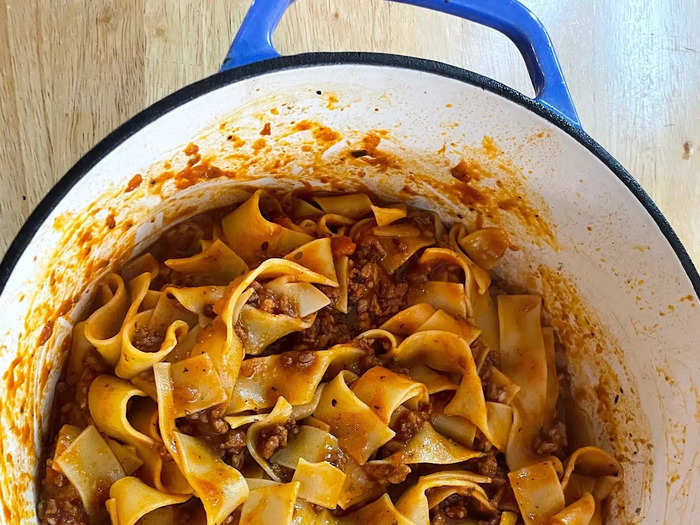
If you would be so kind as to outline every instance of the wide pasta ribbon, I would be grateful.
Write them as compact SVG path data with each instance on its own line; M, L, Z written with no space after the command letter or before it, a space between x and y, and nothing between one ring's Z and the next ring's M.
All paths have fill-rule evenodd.
M230 248L221 240L217 239L209 244L205 245L200 253L187 258L169 259L165 261L165 265L177 272L194 275L206 280L210 285L225 285L240 275L248 271L248 265Z
M618 481L622 469L618 461L608 453L597 447L587 446L575 450L567 461L561 482L568 504L581 497L587 492L591 494L598 503L609 496L614 486Z
M546 353L541 324L541 297L533 295L509 295L498 297L498 308L500 324L500 347L501 369L504 374L521 388L512 403L516 413L511 435L506 452L506 458L509 468L515 470L526 465L536 462L540 459L532 449L533 440L539 435L545 417L548 381Z
M335 362L346 363L357 359L364 354L361 349L348 345L340 345L323 351L307 352L294 351L263 357L247 359L242 363L238 380L235 385L228 409L229 414L249 410L258 410L272 407L280 396L284 396L292 405L308 404L327 370Z
M490 227L479 229L471 233L465 234L464 229L459 227L455 229L455 236L459 245L474 263L487 270L492 269L503 256L510 245L508 236L504 230L500 228Z
M90 425L78 435L60 455L55 458L55 462L79 494L85 510L92 523L100 523L105 521L106 515L103 498L104 488L110 486L125 475L123 468L107 443L94 426Z
M330 509L335 509L338 503L340 493L346 477L346 474L336 467L325 461L313 463L300 458L291 482L299 482L300 486L297 496L311 503Z
M100 286L107 291L102 295L111 295L110 299L90 315L86 321L84 331L85 337L96 349L110 366L115 366L119 358L121 347L122 327L126 319L136 314L140 305L133 302L129 305L129 296L122 277L113 273L106 276ZM140 291L145 292L150 284L151 274L143 274L138 282ZM140 283L145 280L149 281L144 288Z
M372 212L372 203L370 199L366 194L360 193L330 196L317 196L313 197L313 201L326 213L330 213L350 218L356 220L368 215Z
M336 436L342 449L360 464L364 464L371 455L380 447L391 439L396 434L367 405L359 399L347 385L347 380L356 378L350 371L341 371L336 377L325 386L318 405L313 415L330 426L330 432Z
M397 373L380 366L376 366L368 370L358 379L354 382L351 388L352 392L372 410L384 423L388 424L395 409L408 402L411 407L416 408L419 403L428 403L428 392L426 387L421 383L412 380L408 377Z
M159 363L153 366L158 398L159 422L160 432L165 446L197 497L202 501L207 517L207 525L218 525L234 510L244 502L248 495L248 488L242 475L234 468L226 464L216 455L200 439L178 432L175 423L175 404L170 370L172 365L168 363Z
M444 414L465 417L479 428L491 443L500 450L504 449L507 442L512 420L512 413L509 406L498 403L486 402L481 384L470 348L463 338L453 333L439 330L431 330L415 333L404 340L395 351L395 358L400 363L410 365L418 363L443 372L456 373L462 376L454 396L444 409Z
M315 239L300 246L291 252L287 254L284 258L305 267L314 272L324 276L330 280L337 282L337 278L331 246L331 240L328 236L323 238Z
M300 460L315 463L321 462L332 456L339 456L339 448L338 439L333 435L328 432L310 425L300 425L298 434L291 436L288 440L287 446L282 448L278 451L270 458L270 462L276 464L292 469L295 469ZM291 413L293 418L293 410Z
M248 498L243 505L240 518L239 525L290 525L294 514L295 505L300 485L298 481L282 484L277 483L265 484L251 490Z
M261 198L266 194L261 190L257 190L250 198L222 219L222 228L228 244L249 266L255 264L261 259L271 257L277 257L288 253L295 248L314 239L310 235L284 227L263 217L260 207Z
M443 487L453 487L468 488L480 494L486 500L486 495L478 483L491 483L491 478L464 471L455 470L436 473L420 477L417 482L403 493L396 505L396 509L409 520L416 525L429 525L430 521L429 517L430 503L426 494L427 490Z
M129 476L121 479L112 484L109 491L110 498L105 503L113 525L134 525L151 512L161 508L182 503L190 499L190 495L174 495L162 492L147 485L137 478ZM160 521L165 525L175 525L172 521L170 524Z
M189 331L189 326L185 321L178 319L173 321L165 327L157 320L158 309L151 309L137 314L125 324L122 341L122 348L118 363L115 369L115 373L118 377L129 379L144 371L148 370L155 364L166 358L179 342L185 338ZM140 330L145 330L151 338L157 339L159 334L165 332L158 349L153 351L142 350L135 345L135 333Z
M485 454L467 448L441 435L434 428L429 422L424 422L420 429L408 442L405 447L388 458L371 463L408 464L416 464L420 463L433 464L454 464L483 456Z
M538 462L510 472L508 477L521 513L526 525L544 525L550 518L564 509L565 505L564 495L554 463L550 460Z
M267 460L258 450L259 435L266 429L275 426L282 426L289 421L292 415L292 407L284 397L279 397L271 412L250 426L246 434L246 442L248 450L251 456L272 480L279 482L281 481L279 477Z
M329 513L322 514L321 518L317 523L320 525L347 525L366 524L389 525L415 525L412 521L408 519L398 511L392 502L388 494L384 495L372 502L342 517L337 517L333 516Z
M89 388L88 395L88 405L91 416L98 428L107 435L133 445L152 446L154 442L152 438L140 432L133 427L128 418L127 411L130 402L134 396L141 397L147 397L146 393L128 382L109 375L100 375L94 379Z

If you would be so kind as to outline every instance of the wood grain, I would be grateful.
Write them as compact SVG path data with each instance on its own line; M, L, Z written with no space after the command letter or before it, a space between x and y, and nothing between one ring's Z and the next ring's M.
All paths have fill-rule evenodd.
M4 138L0 147L0 250L1 254L35 205L74 162L110 131L148 105L180 87L216 72L250 1L246 0L60 0L0 0L0 123ZM699 0L628 1L610 0L526 0L526 4L543 20L554 42L585 129L629 169L656 201L693 257L700 262L700 161L696 150L700 137L700 37L696 28L700 12ZM274 40L280 51L287 54L319 50L359 50L392 52L434 59L477 71L532 95L525 67L511 42L494 31L449 16L380 0L297 0L281 23Z

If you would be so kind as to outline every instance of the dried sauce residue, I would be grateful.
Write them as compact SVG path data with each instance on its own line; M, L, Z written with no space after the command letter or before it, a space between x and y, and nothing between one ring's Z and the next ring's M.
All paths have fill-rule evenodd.
M495 143L493 138L485 135L482 139L482 149L488 158L492 160L499 156L503 154L503 152Z
M575 389L577 402L594 407L597 421L609 439L616 458L622 462L641 464L644 471L643 476L645 484L651 480L653 456L649 425L641 408L632 377L627 371L623 353L619 345L603 327L596 315L581 298L575 285L558 271L539 265L538 272L541 283L545 320L554 327L558 339L566 349L570 373L585 383L589 375L576 369L584 364L595 369L596 383ZM611 363L617 363L618 373L612 368ZM624 491L622 483L618 489L622 495Z
M453 196L458 201L480 217L485 217L498 226L502 221L502 213L506 213L514 217L528 232L536 243L543 242L556 249L558 245L548 217L548 213L544 203L536 206L531 203L521 177L507 162L501 161L494 167L488 165L489 159L480 160L475 157L462 159L449 170L454 182L450 184L442 184L435 181L429 182L444 194Z
M142 175L140 174L135 174L129 181L125 189L125 192L130 192L136 189L142 183L143 179Z

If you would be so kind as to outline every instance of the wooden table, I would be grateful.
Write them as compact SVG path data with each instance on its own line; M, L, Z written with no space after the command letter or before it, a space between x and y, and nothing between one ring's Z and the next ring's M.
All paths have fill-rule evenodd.
M4 137L0 152L2 190L0 194L0 250L1 254L34 206L67 169L110 130L153 102L180 87L216 72L250 1L246 0L0 0L0 129ZM699 0L663 0L629 2L617 0L528 0L524 1L545 23L555 44L584 128L629 169L656 201L696 261L700 262L700 158L696 151L700 136L700 39L697 26L700 13ZM274 38L280 51L287 54L315 50L350 50L383 51L436 59L485 74L531 95L526 69L514 46L504 37L491 30L446 15L379 0L298 0L285 16Z

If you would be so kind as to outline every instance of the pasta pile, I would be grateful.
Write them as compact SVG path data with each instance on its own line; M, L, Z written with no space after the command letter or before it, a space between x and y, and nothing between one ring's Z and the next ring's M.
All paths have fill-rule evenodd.
M39 513L41 523L178 524L438 524L601 524L603 502L612 490L620 471L617 461L596 446L567 451L561 419L553 328L542 326L540 296L501 293L491 282L490 272L509 246L504 231L485 227L470 232L461 222L447 229L435 214L400 204L376 205L364 194L277 197L258 190L236 208L202 215L174 228L148 252L103 278L97 287L89 316L74 326L71 350L53 410L59 427L43 481ZM560 443L547 442L558 430Z

